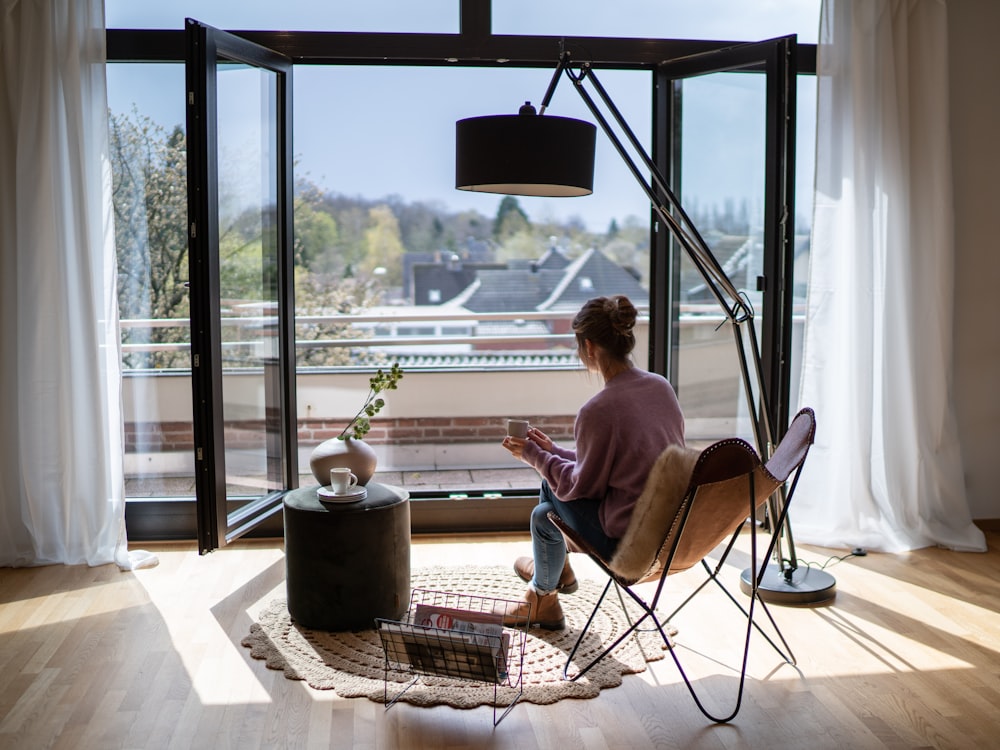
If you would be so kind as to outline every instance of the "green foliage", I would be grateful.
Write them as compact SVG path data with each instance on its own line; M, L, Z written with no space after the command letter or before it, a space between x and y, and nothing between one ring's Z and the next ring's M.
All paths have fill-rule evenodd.
M397 221L400 239L406 252L430 254L446 249L454 249L455 237L450 218L446 221L444 207L419 201L410 203L405 202L397 196L392 196L384 202L391 210Z
M501 200L493 226L493 238L500 243L513 235L531 230L531 223L515 197L508 195Z
M220 233L219 242L220 295L224 306L228 304L238 305L248 302L275 301L277 297L277 289L269 283L267 274L270 269L265 267L262 231L259 221L253 222L252 217L244 216L241 221L230 224Z
M379 301L379 293L376 282L335 274L310 273L304 266L295 269L296 303L296 337L299 342L316 341L316 346L297 346L296 364L300 367L334 367L355 364L349 347L324 345L324 342L341 342L363 336L362 332L351 325L349 320L340 321L331 317L340 314L346 315L370 307ZM322 322L312 320L312 318L323 318Z
M507 261L515 259L538 259L547 251L549 244L548 238L533 232L526 226L522 231L517 232L506 237L503 242L498 245L496 254L498 260Z
M329 214L317 210L304 201L296 201L294 223L295 221L295 264L320 273L335 270L341 263L337 256L338 230L336 222Z
M123 329L123 344L184 344L190 340L186 324L189 317L187 220L186 170L186 141L179 125L170 132L133 110L130 116L109 113L109 134L116 244L119 314L122 319L175 319L182 325L167 327ZM189 366L189 352L160 350L127 353L122 359L126 368L165 368Z
M342 366L359 364L359 350L344 346L344 341L366 335L348 320L351 314L399 299L406 253L418 253L425 258L444 253L465 257L474 249L478 259L504 260L540 258L555 243L572 258L595 246L623 265L647 271L649 247L649 224L633 217L611 222L607 234L588 234L582 219L530 221L514 196L502 196L493 221L472 209L453 213L434 203L406 202L396 195L376 200L332 193L300 175L297 179L294 203L294 238L296 337L299 342L314 341L317 345L297 347L298 366ZM186 143L182 126L167 130L134 110L129 114L109 114L120 315L123 321L153 319L177 322L169 326L123 326L122 343L143 345L148 351L130 351L122 357L125 368L189 368L189 319L186 166ZM223 305L248 309L277 300L277 273L263 252L265 224L258 209L220 216L220 279ZM386 356L365 351L364 362L384 364ZM233 197L220 196L220 204L232 207L240 205ZM158 344L176 344L175 350L158 348ZM736 214L735 206L727 206L727 214Z
M402 266L402 256L406 252L401 239L398 221L388 205L380 205L369 210L369 225L364 234L365 248L365 262L363 268L370 273L381 275L386 286L401 286L403 281Z
M403 377L403 371L398 363L394 363L389 370L385 371L380 368L369 380L370 388L367 396L359 411L338 437L340 439L356 439L361 440L370 430L370 420L384 407L385 401L377 395L387 390L396 390L399 382Z
M294 202L294 250L295 266L319 273L326 273L342 271L345 264L338 251L340 239L339 227L336 218L327 211L323 204L323 194L319 187L307 180L301 178L297 181Z

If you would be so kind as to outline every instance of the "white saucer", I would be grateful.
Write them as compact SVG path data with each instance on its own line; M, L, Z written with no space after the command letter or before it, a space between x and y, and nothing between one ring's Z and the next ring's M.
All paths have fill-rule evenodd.
M321 502L340 503L348 503L360 501L367 496L367 489L364 487L354 487L345 493L335 493L327 486L322 486L317 489L317 495Z

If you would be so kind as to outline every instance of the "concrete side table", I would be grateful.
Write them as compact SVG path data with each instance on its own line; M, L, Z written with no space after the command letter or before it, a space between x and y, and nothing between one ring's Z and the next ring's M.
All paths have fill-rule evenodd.
M409 494L400 488L368 482L366 499L354 503L324 504L318 499L315 486L292 491L284 497L284 518L287 606L292 619L300 625L318 630L341 631L374 628L374 618L399 619L407 612L410 595L410 519Z

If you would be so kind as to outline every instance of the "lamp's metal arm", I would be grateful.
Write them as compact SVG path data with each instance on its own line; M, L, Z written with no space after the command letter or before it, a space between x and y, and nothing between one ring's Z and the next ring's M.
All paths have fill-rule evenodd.
M560 64L572 81L578 92L636 178L643 187L661 218L671 227L707 280L728 296L728 301L718 294L720 304L735 318L753 317L753 312L748 303L731 281L703 239L666 180L645 150L589 64L583 63L578 74L569 67L569 60L561 60ZM588 78L594 89L648 172L651 184L639 170L631 156L626 150L616 132L612 129L584 86Z
M555 70L541 102L539 112L540 115L544 114L551 100L559 80L560 76L565 69L569 62L569 55L564 51L560 51L559 62Z

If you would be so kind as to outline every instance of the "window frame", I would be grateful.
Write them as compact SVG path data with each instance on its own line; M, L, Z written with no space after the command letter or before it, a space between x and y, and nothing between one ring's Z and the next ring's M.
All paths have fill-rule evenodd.
M236 31L230 32L289 57L295 65L350 65L506 67L553 69L561 42L586 48L595 67L626 70L644 70L650 73L652 97L653 159L666 167L663 173L674 177L678 166L673 157L680 149L678 128L662 126L677 117L671 91L656 92L657 68L663 61L724 49L742 42L658 39L492 35L491 29L491 3L483 0L461 0L461 31L457 34L331 32L300 31ZM446 493L413 492L413 532L500 532L526 529L531 507L537 502L536 492L477 492L464 495L462 504ZM669 353L676 340L669 332L676 326L677 292L674 254L661 255L657 248L662 245L653 232L651 211L650 368L670 378L675 358ZM190 504L172 499L160 502L155 499L128 500L128 528L130 539L194 539L195 517L193 497ZM106 36L107 62L183 62L185 57L184 30L107 29ZM797 48L798 74L816 74L816 45L801 44ZM255 536L281 536L281 516L257 530ZM782 389L779 413L787 414L787 388Z

